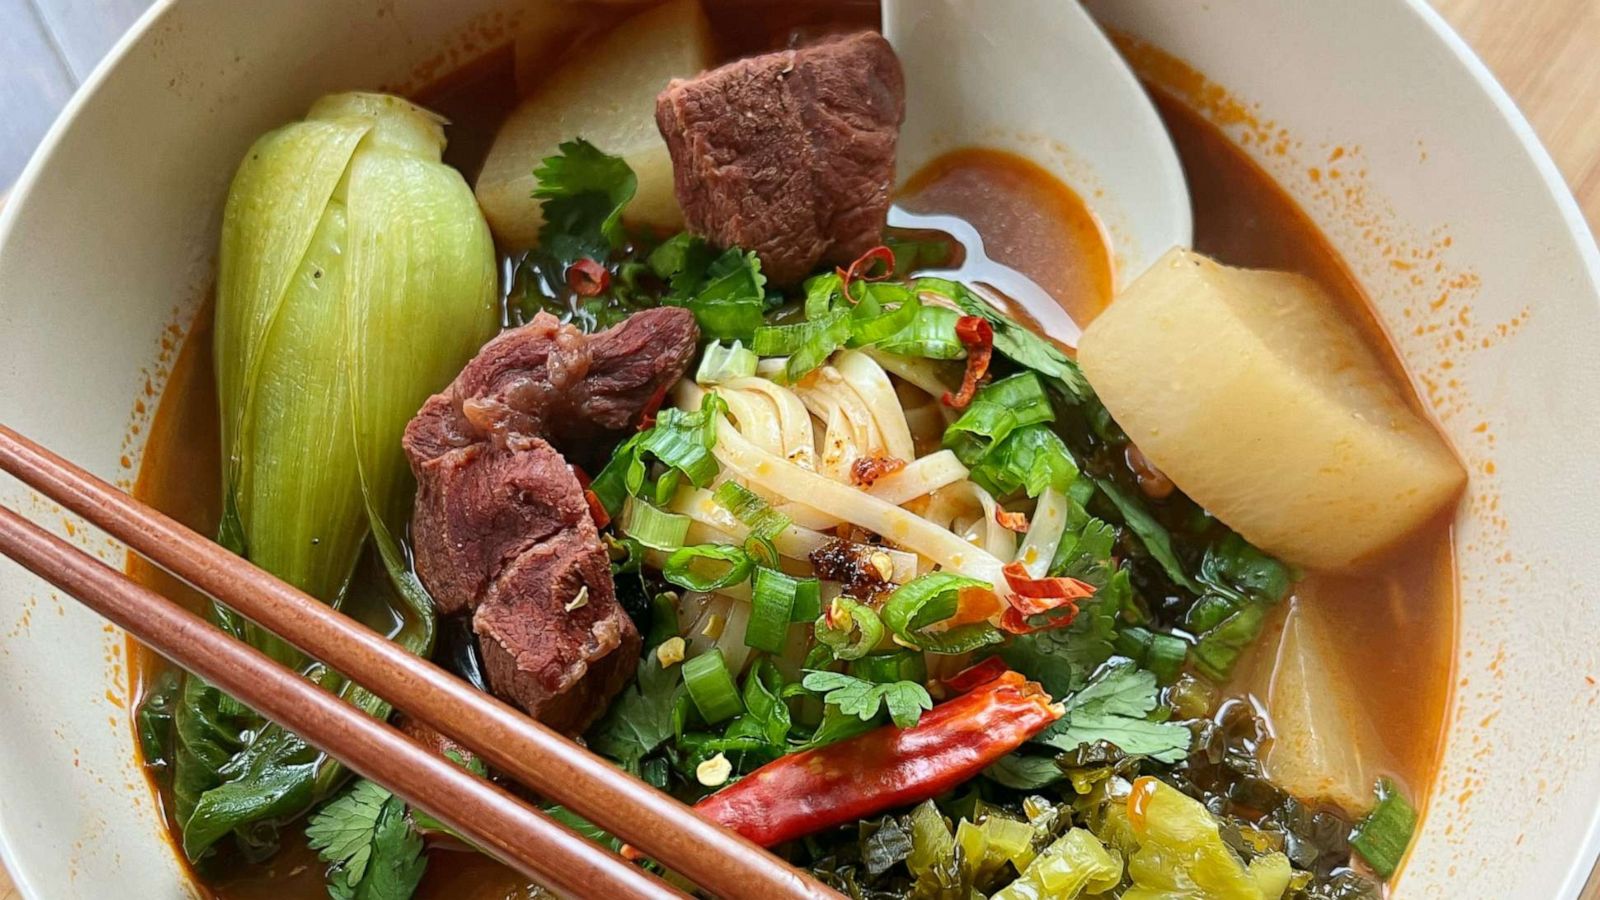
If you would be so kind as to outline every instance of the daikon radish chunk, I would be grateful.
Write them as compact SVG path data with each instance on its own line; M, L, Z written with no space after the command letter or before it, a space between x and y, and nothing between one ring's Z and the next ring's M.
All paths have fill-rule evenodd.
M624 0L600 5L559 2L532 3L525 6L513 46L516 87L520 95L526 96L542 86L546 78L571 57L581 55L588 39L596 37L616 26L619 22L650 4L648 0Z
M673 190L671 161L654 120L655 97L673 78L694 76L714 61L709 25L697 0L672 0L626 20L572 56L513 111L495 138L476 184L476 197L500 245L525 248L534 245L542 219L533 172L544 158L556 155L559 143L580 136L608 154L623 157L638 178L637 192L624 213L628 221L669 229L681 228L682 218Z
M1290 613L1279 644L1266 703L1275 738L1262 759L1268 776L1279 786L1301 800L1331 802L1352 816L1362 815L1373 805L1376 777L1388 768L1387 752L1362 702L1353 693L1352 680L1315 604L1301 600Z
M1200 504L1257 545L1293 563L1316 569L1337 569L1381 551L1452 503L1463 485L1464 471L1438 435L1410 409L1374 354L1324 291L1299 274L1227 268L1193 252L1174 248L1125 292L1083 332L1078 349L1080 364L1102 401L1147 459Z

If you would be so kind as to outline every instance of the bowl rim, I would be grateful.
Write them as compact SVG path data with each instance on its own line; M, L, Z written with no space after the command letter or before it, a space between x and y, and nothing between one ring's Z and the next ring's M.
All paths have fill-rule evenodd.
M1600 247L1574 193L1529 121L1486 64L1427 0L1390 0L1417 18L1460 64L1478 90L1487 97L1537 171L1550 200L1554 202L1568 236L1572 238L1591 287L1600 286ZM49 164L65 134L89 100L114 76L122 61L181 0L155 0L116 41L60 111L30 157L0 209L0 248L8 244L21 210L27 204L40 172ZM1568 861L1558 897L1564 900L1575 900L1594 874L1600 854L1600 803L1593 805L1577 857ZM0 862L24 899L43 897L27 875L0 819ZM1589 299L1600 307L1600 292L1591 289Z

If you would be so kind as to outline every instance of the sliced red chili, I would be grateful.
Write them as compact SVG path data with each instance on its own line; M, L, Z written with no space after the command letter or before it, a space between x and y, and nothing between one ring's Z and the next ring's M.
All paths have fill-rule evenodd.
M955 675L942 681L949 690L957 693L964 693L998 678L1009 670L1004 662L999 656L992 656L962 670Z
M1011 591L1007 598L1012 607L1027 616L1036 615L1054 610L1094 595L1096 589L1091 585L1071 577L1033 578L1021 562L1014 561L1005 565L1002 570Z
M610 523L610 518L597 494L593 490L584 488L584 496L589 508L591 516L597 529L603 529Z
M654 427L657 413L662 405L671 386L670 382L661 385L656 392L643 408L638 430L644 431Z
M880 450L874 450L866 456L859 457L851 464L850 475L853 484L863 487L869 487L881 478L905 468L907 464L907 460L889 456Z
M568 266L565 276L568 287L580 296L591 297L604 293L609 287L611 273L604 265L590 258L581 258Z
M1030 522L1024 513L1008 511L996 505L994 516L998 524L1004 528L1017 533L1026 533L1029 529Z
M1000 617L999 626L1002 631L1014 635L1022 635L1051 630L1071 625L1077 614L1076 605L1055 610L1055 614L1042 621L1035 623L1015 607L1007 607Z
M853 261L845 269L835 269L841 280L841 290L846 301L853 305L859 301L850 294L850 285L857 281L880 281L892 277L894 273L894 256L892 250L886 246L880 245L869 250ZM873 263L882 263L882 268L876 272L872 270Z
M1059 719L1063 712L1040 687L1010 670L970 691L933 707L911 728L884 726L854 738L780 758L694 805L701 816L730 828L760 845L770 846L937 796L963 783Z
M993 350L993 329L991 324L981 316L964 316L958 319L955 330L958 338L967 349L966 368L960 390L954 395L946 391L941 401L950 408L962 409L971 403L979 383L987 373Z

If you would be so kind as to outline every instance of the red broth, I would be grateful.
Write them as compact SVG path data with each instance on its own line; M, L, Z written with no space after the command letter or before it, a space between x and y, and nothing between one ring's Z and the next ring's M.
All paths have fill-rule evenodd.
M1342 661L1384 741L1389 771L1420 804L1427 799L1441 750L1452 675L1456 613L1455 576L1448 522L1440 520L1381 563L1343 577L1312 575L1298 586L1296 601L1322 618L1338 639ZM982 236L992 268L962 272L977 281L1023 278L1038 291L1006 291L1003 284L991 285L1014 313L1065 345L1111 300L1113 268L1103 231L1082 199L1035 164L1008 154L975 148L949 154L912 177L898 201L900 212L958 218ZM1194 204L1197 249L1230 264L1296 270L1315 279L1337 297L1404 386L1404 374L1362 292L1335 251L1288 196L1218 130L1177 102L1158 96L1158 107L1179 149ZM161 398L134 490L135 496L207 534L214 530L219 513L220 477L216 399L212 373L210 305L197 316ZM473 178L498 124L516 102L512 56L508 47L451 76L416 98L452 120L447 160ZM746 0L708 2L721 47L729 57L785 44L792 34L876 25L876 4L869 2L808 2L755 8ZM265 865L218 865L216 878L195 879L204 895L235 900L324 896L322 865L291 827L282 851ZM505 900L542 895L508 870L476 853L434 852L418 898ZM134 578L200 608L204 600L156 567L130 556L127 569ZM130 687L136 702L166 663L130 640ZM1244 674L1229 688L1236 696L1265 691L1263 676ZM1268 645L1290 604L1285 604L1262 643ZM154 798L165 807L166 798L152 781Z

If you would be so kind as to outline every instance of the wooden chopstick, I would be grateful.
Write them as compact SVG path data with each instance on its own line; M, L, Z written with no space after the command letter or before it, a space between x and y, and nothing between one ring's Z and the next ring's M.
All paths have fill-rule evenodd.
M363 685L402 710L475 751L496 768L614 834L719 897L838 898L838 894L732 832L703 819L671 797L631 777L557 733L427 661L416 658L377 634L0 424L0 467L211 596Z
M681 892L559 824L497 786L436 755L393 728L320 689L260 651L237 640L171 600L141 585L0 505L0 552L73 596L177 664L202 677L414 805L429 812L502 861L540 883L571 893L594 891L599 897L684 898Z

